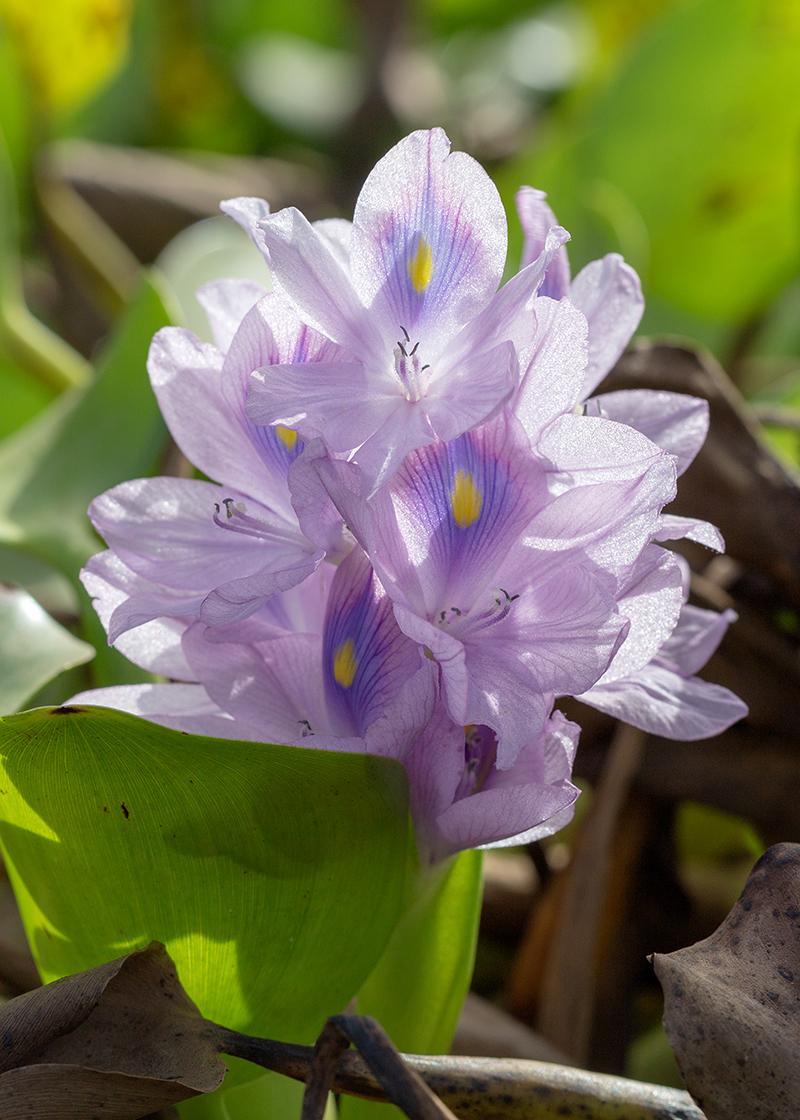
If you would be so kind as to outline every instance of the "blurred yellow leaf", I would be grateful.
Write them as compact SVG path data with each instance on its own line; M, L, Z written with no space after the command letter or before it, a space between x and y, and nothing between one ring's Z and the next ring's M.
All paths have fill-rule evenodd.
M103 85L119 68L127 52L132 0L40 0L36 3L26 0L0 0L0 15L40 97L47 108L57 113L73 108Z

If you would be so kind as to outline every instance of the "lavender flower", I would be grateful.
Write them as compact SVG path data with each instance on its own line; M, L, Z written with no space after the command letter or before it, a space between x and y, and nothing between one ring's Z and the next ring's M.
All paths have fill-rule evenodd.
M172 435L186 456L218 484L193 479L153 478L123 483L95 500L89 510L91 520L112 551L89 561L90 591L97 593L110 578L109 565L127 568L129 592L107 621L111 642L131 628L161 617L199 618L211 624L225 624L253 613L271 596L304 581L328 555L338 558L348 549L339 518L314 543L304 535L291 501L287 474L304 447L294 430L254 426L244 414L247 383L251 370L263 362L291 358L307 362L309 367L335 358L338 348L302 323L276 294L264 294L238 326L226 353L179 328L166 328L155 335L148 364L153 387ZM204 301L212 309L221 294L223 314L210 316L224 339L230 332L236 292L218 285L203 291ZM256 293L248 282L239 293L241 307Z
M441 129L413 133L389 152L369 176L357 201L347 257L332 250L329 241L293 208L251 223L259 244L266 250L275 284L303 319L351 354L350 360L322 363L313 369L301 362L267 364L255 374L247 407L249 417L259 423L289 425L306 440L320 434L333 453L353 453L370 490L389 478L406 454L437 439L448 441L490 418L510 395L517 379L517 342L525 343L536 325L525 308L542 281L547 265L568 235L561 229L552 230L538 258L498 292L506 255L507 230L504 211L495 185L475 161L463 153L449 154L450 143Z
M189 732L388 755L405 763L420 859L434 863L465 847L532 840L565 824L578 792L569 779L579 731L553 705L569 694L650 731L688 739L713 734L745 713L731 692L695 678L732 618L687 606L683 563L660 543L685 536L719 550L723 542L711 524L662 513L675 494L675 481L702 445L709 420L705 403L676 394L635 391L590 396L629 340L643 310L638 278L615 253L570 279L566 237L540 193L524 187L517 200L526 240L521 271L499 289L506 249L505 219L496 189L481 168L434 130L411 134L378 163L360 195L352 225L339 219L310 225L295 209L272 215L262 200L236 199L223 206L250 234L269 260L276 291L223 280L200 291L218 344L210 347L183 330L160 331L151 349L150 376L171 431L188 458L215 482L168 478L125 483L94 501L90 515L110 548L89 561L83 578L112 641L137 663L175 682L97 690L76 699L110 705Z

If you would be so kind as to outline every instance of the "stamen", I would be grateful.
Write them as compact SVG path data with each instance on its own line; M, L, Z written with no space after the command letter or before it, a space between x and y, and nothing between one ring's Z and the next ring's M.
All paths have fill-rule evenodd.
M478 609L473 613L467 614L456 606L449 607L449 614L456 617L449 617L447 610L441 610L436 621L439 626L448 629L453 636L463 640L471 633L496 624L506 618L514 601L519 598L519 594L509 595L505 590L497 588L491 595L490 603L483 609Z
M225 507L225 521L220 516L221 508L219 503L214 503L215 513L212 520L218 527L251 537L274 540L276 536L289 536L270 523L262 521L247 514L244 503L237 504L234 498L225 498L222 503Z
M404 336L404 340L398 340L395 355L395 366L396 372L404 387L406 398L411 401L417 401L424 395L427 384L427 379L421 379L421 373L430 368L430 364L420 365L420 360L417 353L420 345L419 341L415 342L409 351L411 339L406 328L401 323L399 326Z

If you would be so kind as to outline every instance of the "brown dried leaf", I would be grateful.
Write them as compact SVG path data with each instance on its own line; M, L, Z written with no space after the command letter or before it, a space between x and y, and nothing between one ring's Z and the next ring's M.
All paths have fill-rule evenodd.
M688 1088L710 1120L794 1120L800 1113L800 844L778 844L769 849L755 866L736 905L712 937L671 954L653 956L654 966L665 993L664 1025Z
M672 391L705 398L709 404L711 424L708 437L699 454L680 481L677 497L668 512L707 519L717 525L725 537L727 554L754 571L767 573L778 585L785 600L800 606L800 487L764 442L760 425L732 381L710 355L684 347L645 340L624 354L599 389L604 392L635 388Z
M94 1107L111 1120L132 1120L219 1086L228 1067L219 1056L218 1029L206 1021L180 985L173 964L162 944L153 941L149 947L85 972L69 976L9 1001L0 1011L0 1115L7 1120L84 1120Z

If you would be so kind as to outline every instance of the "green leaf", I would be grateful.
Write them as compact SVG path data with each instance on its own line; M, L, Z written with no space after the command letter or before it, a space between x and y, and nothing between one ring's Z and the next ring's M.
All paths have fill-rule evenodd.
M598 95L585 94L572 115L561 122L547 148L515 166L505 177L508 185L530 180L549 191L556 213L576 237L584 224L606 229L606 248L621 248L644 273L645 285L661 298L694 315L737 320L751 315L778 290L795 267L800 241L797 146L800 129L800 7L771 0L702 0L681 5L658 22L616 77ZM562 207L562 194L575 200Z
M0 445L0 533L6 542L23 545L43 556L73 578L84 561L102 546L89 524L86 510L93 497L119 482L149 473L167 436L146 372L146 357L153 333L171 320L153 278L146 278L139 294L127 310L116 333L100 361L96 383L81 394L64 395L34 420Z
M4 438L29 421L52 400L53 394L42 382L32 377L16 363L0 352L0 397L3 401L3 409L0 418L0 439Z
M208 1018L247 1033L300 1042L312 1042L327 1016L341 1010L362 984L385 947L399 917L405 891L408 837L407 780L401 763L371 756L189 736L113 710L81 708L32 711L0 721L0 842L34 955L45 981L93 966L157 939L165 943L187 992Z
M67 416L52 445L34 470L11 512L22 531L26 542L66 571L72 572L100 547L85 513L89 503L101 492L122 481L149 473L166 439L166 431L146 373L146 359L153 333L171 320L153 278L146 278L137 298L133 301L99 363L97 380Z
M0 345L5 354L51 389L59 390L87 384L91 378L91 368L81 355L31 314L24 301L19 256L19 222L17 188L14 181L14 171L0 121ZM0 49L0 67L3 53Z
M93 647L79 640L52 619L25 590L0 584L0 713L13 712L50 680L65 670L84 663L95 656Z
M420 875L417 898L403 916L376 967L358 993L357 1013L371 1015L379 1020L401 1051L420 1054L447 1054L472 975L482 892L482 852L474 850L463 852L452 860ZM387 1120L390 1114L387 1106L348 1097L339 1101L344 1120L370 1120L373 1116Z
M69 414L75 407L81 396L80 392L73 390L62 394L27 424L0 442L0 540L3 544L24 546L26 542L25 530L19 521L16 511L24 503L26 490L38 467L45 459L51 446L57 438Z
M203 1095L182 1103L178 1107L179 1114L189 1120L293 1120L297 1120L301 1113L305 1085L276 1073L267 1073L240 1084L232 1085L232 1076L230 1072L220 1089L209 1095ZM336 1108L328 1106L322 1120L337 1120ZM236 1065L239 1060L226 1055L225 1061L232 1067L233 1077L237 1071Z

